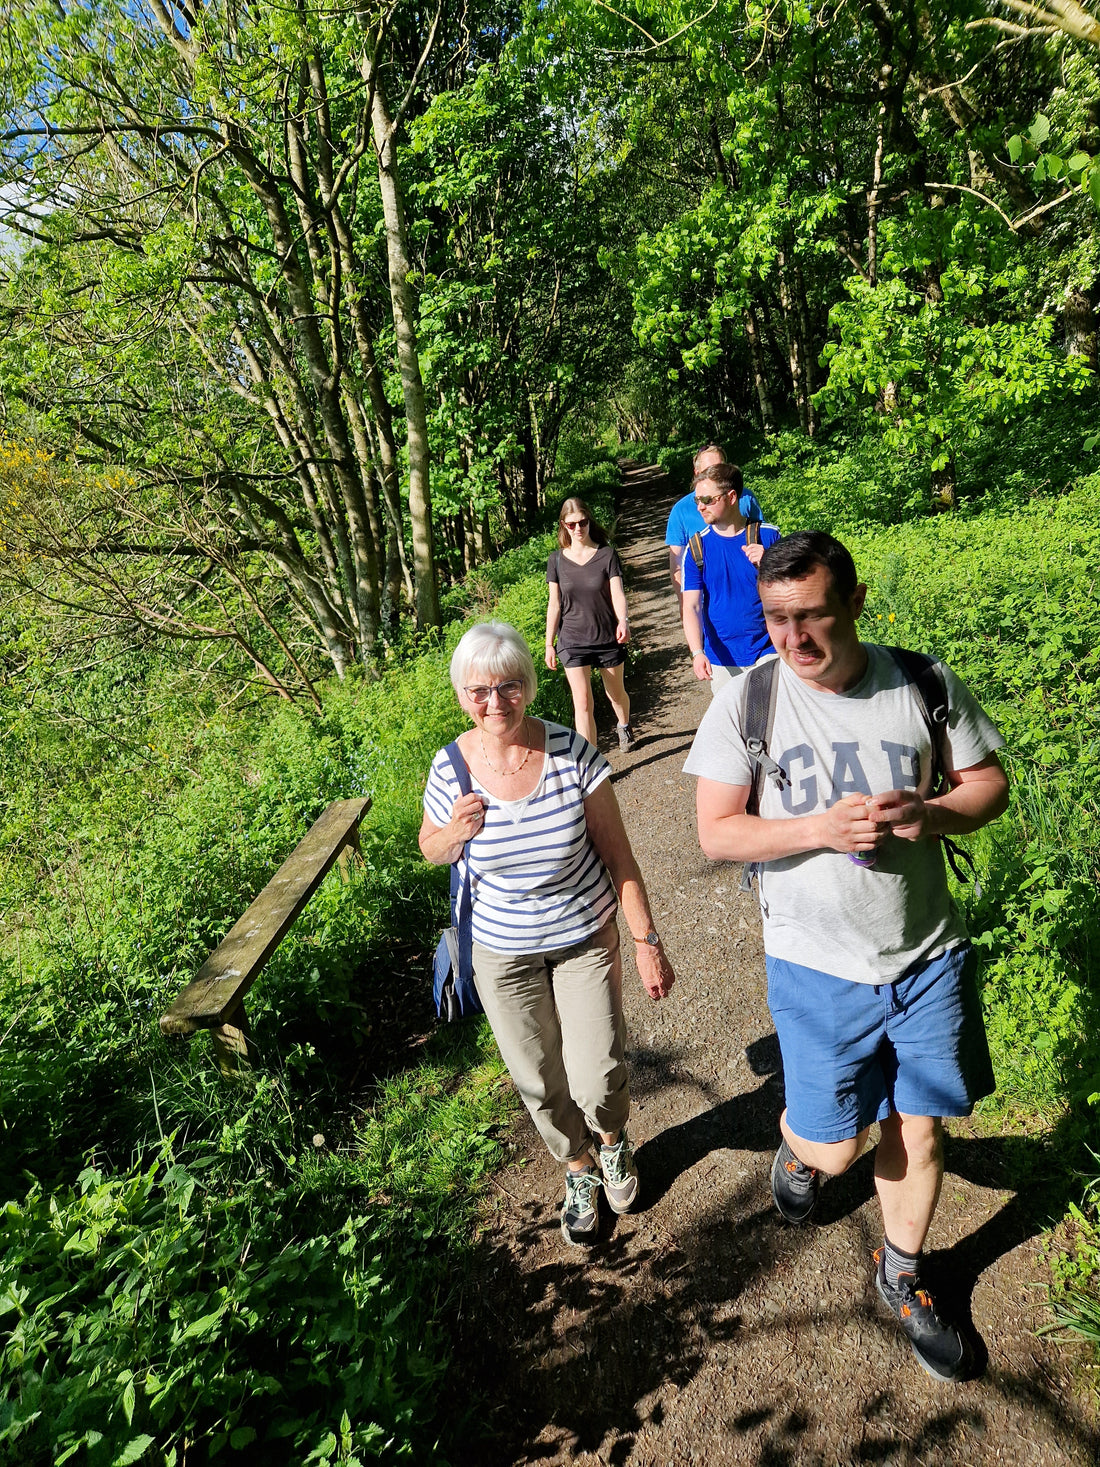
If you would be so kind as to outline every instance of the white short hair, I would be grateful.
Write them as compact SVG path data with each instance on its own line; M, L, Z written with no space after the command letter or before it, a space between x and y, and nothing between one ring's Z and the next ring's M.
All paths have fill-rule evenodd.
M515 628L505 622L478 623L467 630L455 648L450 665L450 678L456 691L465 688L473 672L503 680L517 679L523 682L527 702L533 700L537 691L537 677L532 656L525 640Z

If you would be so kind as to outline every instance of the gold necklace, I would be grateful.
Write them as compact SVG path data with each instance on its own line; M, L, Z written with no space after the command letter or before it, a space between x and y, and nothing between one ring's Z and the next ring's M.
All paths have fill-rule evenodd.
M486 764L491 771L506 777L518 775L527 763L533 751L533 747L528 747L527 751L519 765L514 770L498 769L489 758L485 748L483 734L479 732L479 739L482 756ZM526 736L526 717L524 717L523 724L524 735Z

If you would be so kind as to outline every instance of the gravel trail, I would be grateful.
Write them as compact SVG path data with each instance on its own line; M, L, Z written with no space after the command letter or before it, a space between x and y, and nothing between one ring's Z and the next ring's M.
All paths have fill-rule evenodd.
M473 1284L462 1309L460 1357L494 1399L490 1444L471 1445L467 1461L480 1464L791 1464L1093 1464L1100 1460L1095 1384L1082 1349L1033 1334L1044 1319L1040 1227L1059 1206L1048 1189L1055 1135L1004 1135L979 1122L951 1122L945 1183L928 1253L928 1280L949 1313L970 1323L984 1373L972 1383L943 1387L925 1376L875 1296L869 1255L881 1238L868 1152L844 1178L828 1182L812 1221L798 1229L782 1223L770 1202L769 1173L782 1097L778 1050L767 1007L756 899L738 892L740 868L707 862L697 847L693 781L680 770L710 693L692 680L668 579L663 533L673 490L658 471L625 463L619 539L639 656L627 673L640 744L630 755L611 753L618 799L678 981L669 1000L651 1003L627 958L625 981L634 1105L631 1126L643 1182L645 1210L621 1219L605 1216L602 1242L591 1254L565 1247L558 1230L560 1176L525 1115L516 1123L514 1160L492 1184ZM604 705L597 712L604 748L610 719Z

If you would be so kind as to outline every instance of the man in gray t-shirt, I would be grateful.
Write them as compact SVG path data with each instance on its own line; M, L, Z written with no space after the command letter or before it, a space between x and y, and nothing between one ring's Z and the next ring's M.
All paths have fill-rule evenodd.
M770 1007L783 1053L786 1101L771 1182L776 1207L789 1222L802 1222L813 1209L821 1175L840 1175L862 1154L872 1122L881 1123L874 1170L886 1238L876 1254L878 1292L901 1324L922 1367L941 1381L964 1378L970 1363L969 1346L957 1329L941 1320L919 1280L920 1254L933 1216L942 1177L942 1117L964 1115L994 1086L965 926L949 895L940 837L971 832L999 816L1008 804L1008 784L996 752L1004 740L951 670L941 667L948 698L946 794L932 794L933 741L913 688L890 649L860 643L856 624L866 596L846 547L822 532L800 532L767 549L759 567L759 587L768 630L780 661L767 751L789 777L785 788L765 779L757 815L746 811L753 776L745 732L749 675L725 688L705 714L684 770L696 775L700 845L710 858L758 863Z

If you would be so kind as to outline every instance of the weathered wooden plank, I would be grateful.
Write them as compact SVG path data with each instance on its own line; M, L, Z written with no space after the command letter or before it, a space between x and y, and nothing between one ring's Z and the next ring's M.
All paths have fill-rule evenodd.
M170 1035L188 1035L200 1028L217 1028L230 1020L256 977L347 844L358 845L358 826L371 803L366 797L335 802L329 806L203 965L194 979L179 995L160 1020L161 1031Z
M232 1014L232 1020L210 1030L216 1062L223 1076L229 1078L250 1072L252 1067L252 1047L250 1043L250 1026L242 1003Z

